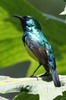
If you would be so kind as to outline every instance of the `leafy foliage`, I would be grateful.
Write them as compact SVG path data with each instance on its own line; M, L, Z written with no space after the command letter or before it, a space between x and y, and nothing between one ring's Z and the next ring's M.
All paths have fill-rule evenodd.
M60 74L61 73L66 73L66 72L64 72L66 68L66 60L65 62L66 56L66 24L60 23L60 22L48 19L45 18L47 17L42 16L42 13L40 12L25 0L0 0L0 66L1 68L4 67L12 65L22 61L29 60L31 61L31 65L29 65L34 67L30 67L29 72L28 70L28 75L32 73L35 68L36 66L37 68L38 63L31 58L27 53L22 42L21 38L23 34L23 32L21 28L20 22L16 19L11 17L10 15L13 14L22 15L20 16L30 15L34 17L38 20L42 27L43 32L48 40L49 40L53 47L55 54L58 68ZM20 90L22 87L22 78L20 81L20 79L15 82L16 81L11 79L13 78L7 77L0 77L0 93L6 93L20 91ZM20 100L20 98L24 100L26 100L27 97L29 97L29 100L31 99L38 100L39 97L37 92L36 95L34 90L34 94L28 94L24 92L22 93L18 96L16 96L14 100ZM36 85L34 82L36 81L32 81L32 84L37 86L33 87L34 89L38 88L37 83L38 85L38 80ZM38 73L36 74L44 72L44 68L42 71L42 67L41 67L40 71L36 72ZM42 87L43 81L41 81L39 86L39 90L41 86L42 89L44 85ZM41 93L41 95L44 95L44 89L43 89ZM2 96L0 100L8 100L4 98ZM56 93L55 90L56 88L54 88L54 93ZM24 88L24 84L23 82L23 86ZM47 90L45 92L49 90L47 88ZM28 84L30 83L31 84L29 81ZM57 91L61 90L57 88L59 90ZM63 71L62 69L63 66ZM52 90L52 92L51 95L53 92ZM26 87L26 84L25 85Z

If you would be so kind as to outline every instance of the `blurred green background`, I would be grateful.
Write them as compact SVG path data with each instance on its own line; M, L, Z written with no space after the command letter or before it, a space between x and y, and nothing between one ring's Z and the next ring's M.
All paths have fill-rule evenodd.
M50 3L49 0L44 0L46 2L43 2L43 0L4 0L0 0L0 75L8 75L13 77L17 77L30 76L31 74L38 65L38 62L37 62L30 57L27 53L24 47L22 40L23 31L19 20L10 16L12 14L14 14L22 16L29 15L35 17L39 22L41 24L42 30L47 39L51 44L53 48L55 54L57 66L57 70L59 74L66 74L66 24L64 23L66 16L60 16L59 13L60 13L64 10L65 2L62 0L58 0L58 3L57 0L50 0ZM47 13L48 14L53 15L60 18L60 22L56 17L56 19L52 19L55 17L51 16L50 17L52 18L50 18L47 16L43 16L43 13ZM36 74L40 74L45 72L44 68L42 66L36 73ZM53 5L54 3L54 7ZM62 19L62 23L61 21Z

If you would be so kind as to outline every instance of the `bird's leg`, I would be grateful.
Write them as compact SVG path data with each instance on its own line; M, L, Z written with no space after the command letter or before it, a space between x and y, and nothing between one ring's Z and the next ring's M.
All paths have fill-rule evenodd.
M48 66L46 64L44 67L46 71L43 75L43 76L47 76L50 75L50 71Z
M33 77L35 73L39 68L41 65L40 63L39 65L35 70L30 77Z

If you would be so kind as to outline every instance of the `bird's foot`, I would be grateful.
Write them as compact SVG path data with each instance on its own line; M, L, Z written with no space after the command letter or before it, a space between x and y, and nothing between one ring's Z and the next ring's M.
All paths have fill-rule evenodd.
M33 73L31 76L30 74L30 77L34 77Z
M37 76L32 75L29 77L38 78L38 76Z
M38 81L38 76L31 75L30 77L35 78L37 78Z

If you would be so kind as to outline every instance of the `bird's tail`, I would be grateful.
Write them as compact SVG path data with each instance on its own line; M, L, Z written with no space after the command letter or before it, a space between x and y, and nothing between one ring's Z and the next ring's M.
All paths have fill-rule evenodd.
M58 74L56 70L52 70L52 76L54 83L54 84L56 87L60 87L61 85L60 80Z

